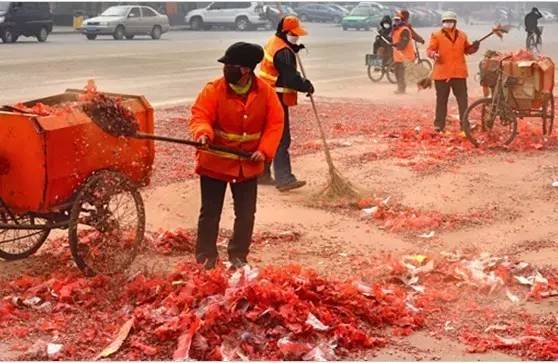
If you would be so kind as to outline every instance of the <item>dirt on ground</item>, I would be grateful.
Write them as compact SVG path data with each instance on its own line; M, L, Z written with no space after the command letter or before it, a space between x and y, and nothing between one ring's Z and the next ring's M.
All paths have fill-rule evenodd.
M358 187L361 197L356 200L323 201L316 195L327 183L328 172L310 107L306 101L293 111L293 170L297 177L308 182L306 187L283 194L271 186L260 186L255 232L258 243L254 243L248 262L255 267L300 265L331 281L395 282L413 297L412 308L424 315L424 322L401 334L389 333L386 344L365 349L353 349L338 357L374 360L444 360L451 361L541 359L556 359L558 352L555 312L558 300L552 289L558 272L556 236L558 190L551 185L558 179L557 144L555 137L543 138L539 119L520 120L520 132L514 143L507 148L477 149L459 135L455 103L450 104L449 135L438 135L432 129L432 93L413 94L406 96L405 107L395 106L391 95L381 102L355 99L318 99L318 106L329 136L334 162L342 175ZM185 230L193 236L200 207L199 181L193 174L193 150L161 143L158 147L152 185L143 190L149 232ZM48 276L56 272L76 270L70 258L61 252L48 252L52 245L49 241L35 256L15 262L0 261L0 280L7 286L23 275ZM127 275L165 276L176 270L177 263L194 263L191 250L176 250L171 245L166 253L147 248L136 260ZM187 106L156 111L158 133L186 137ZM0 359L22 359L30 356L31 342L15 349L15 338L3 336L0 340ZM226 237L232 228L234 217L231 194L227 193L221 224L223 232L219 240L220 257L226 262ZM537 282L519 284L520 276L528 278L541 273L548 286L538 288ZM102 342L110 341L118 330L119 324L105 330ZM42 339L66 341L62 332L43 334ZM7 288L0 290L5 301L14 292ZM410 257L414 265L399 263ZM415 271L426 266L422 274Z

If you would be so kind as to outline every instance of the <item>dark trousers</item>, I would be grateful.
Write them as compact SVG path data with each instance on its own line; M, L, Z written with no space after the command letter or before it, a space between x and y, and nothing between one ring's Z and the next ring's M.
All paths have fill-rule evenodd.
M277 187L278 186L289 184L296 181L296 177L292 173L292 171L289 150L291 143L291 139L289 115L289 111L287 106L283 105L284 115L284 127L282 137L275 156L273 160L274 175Z
M464 114L468 106L468 102L467 83L465 78L453 78L448 81L442 80L435 80L436 98L436 110L435 127L440 130L444 130L446 125L447 111L448 101L450 92L450 88L456 98L458 105L460 121L460 126L461 126Z
M200 179L202 204L199 217L198 226L198 233L196 247L196 258L198 262L203 262L206 258L218 256L217 248L216 244L219 230L219 225L223 207L225 194L228 182L215 179L202 175ZM234 257L238 257L245 260L249 252L249 248L252 238L255 217L257 196L257 179L251 179L246 181L235 183L230 183L231 190L233 195L235 218L233 236L229 242L228 249L229 258Z
M394 71L397 82L398 90L400 92L405 92L406 88L405 73L405 68L404 63L398 62L394 64Z

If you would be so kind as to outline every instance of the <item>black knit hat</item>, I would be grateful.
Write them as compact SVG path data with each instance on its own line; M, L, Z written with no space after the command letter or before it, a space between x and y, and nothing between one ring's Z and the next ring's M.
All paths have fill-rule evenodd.
M224 56L218 59L218 62L225 63L223 64L238 65L248 67L254 69L257 64L261 62L264 56L264 52L262 47L258 45L244 42L238 42L231 45L226 51Z

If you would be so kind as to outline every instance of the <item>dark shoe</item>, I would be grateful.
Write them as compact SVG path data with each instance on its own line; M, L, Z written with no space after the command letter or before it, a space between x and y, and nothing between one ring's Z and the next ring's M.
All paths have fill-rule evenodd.
M276 185L276 184L275 180L271 177L271 175L264 174L258 178L258 185Z
M217 261L217 257L208 257L204 259L198 258L196 259L198 263L203 264L205 270L211 270L215 268L216 266Z
M237 269L241 268L247 264L247 262L245 258L237 257L231 257L229 260L231 264L231 269Z
M282 185L278 185L277 188L280 192L285 192L296 189L300 188L306 185L306 181L296 180L292 182L287 184Z

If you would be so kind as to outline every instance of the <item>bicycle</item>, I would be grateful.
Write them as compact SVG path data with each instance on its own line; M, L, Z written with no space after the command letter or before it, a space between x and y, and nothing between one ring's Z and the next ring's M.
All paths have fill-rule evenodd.
M517 119L527 117L541 117L543 121L543 135L549 136L552 132L555 111L554 106L554 97L552 93L547 94L541 99L528 100L528 104L522 103L515 98L509 88L519 84L519 78L505 74L502 68L503 61L511 57L507 57L500 60L495 83L485 86L485 94L489 93L486 88L490 89L491 97L482 98L472 103L465 112L463 119L463 129L468 140L477 147L481 145L495 146L508 145L513 141L517 134Z
M526 49L533 52L540 52L540 51L542 47L542 36L543 28L544 27L540 26L538 27L540 35L537 38L537 34L534 32L528 32L526 40Z
M385 75L389 82L393 84L397 83L395 75L395 69L393 60L390 56L386 61L381 55L367 54L366 57L367 73L370 80L375 83L380 81ZM415 58L414 63L422 66L428 69L428 72L432 71L432 63L427 59L421 57L416 40L414 43L415 49ZM385 38L384 40L389 43Z

